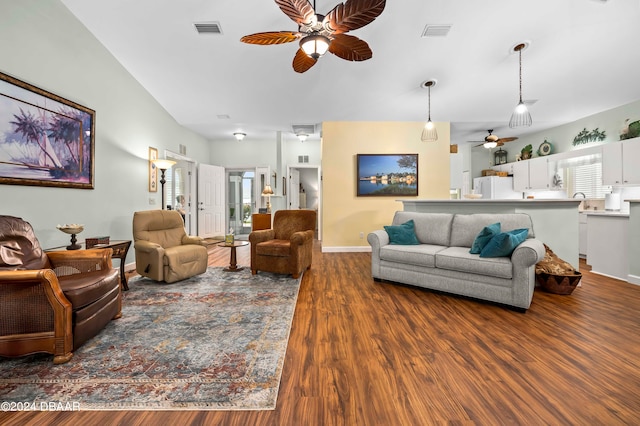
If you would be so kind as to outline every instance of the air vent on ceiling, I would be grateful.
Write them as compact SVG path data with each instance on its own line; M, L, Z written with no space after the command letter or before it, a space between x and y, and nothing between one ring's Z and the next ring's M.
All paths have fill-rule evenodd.
M194 23L196 30L201 34L222 34L221 26L219 22L203 22L201 23Z
M217 118L223 120L230 119L230 116L227 114L219 114L218 113Z
M422 37L442 37L447 36L452 26L451 24L437 24L439 25L431 24L427 24L423 30Z
M309 135L314 134L316 133L316 129L314 124L295 124L293 125L292 126L293 131L296 135L299 134L305 134Z

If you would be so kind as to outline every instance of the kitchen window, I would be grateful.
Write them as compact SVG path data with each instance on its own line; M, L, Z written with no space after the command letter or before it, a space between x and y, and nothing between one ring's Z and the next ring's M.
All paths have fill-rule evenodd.
M559 164L559 168L563 167L564 171L563 175L566 183L567 194L570 196L576 193L583 193L585 198L594 199L604 199L605 195L611 192L611 186L602 184L602 156L599 154L568 159Z

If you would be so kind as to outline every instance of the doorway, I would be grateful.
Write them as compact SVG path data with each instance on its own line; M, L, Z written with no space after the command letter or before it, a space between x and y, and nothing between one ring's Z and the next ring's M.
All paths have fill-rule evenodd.
M322 212L322 187L321 168L317 165L298 165L287 167L287 187L286 191L287 195L287 209L308 209L315 210L317 214L317 235L319 240L321 240L322 232L322 222L321 218Z
M255 169L227 169L227 209L229 229L234 234L236 239L243 240L247 240L252 227L252 214L256 207L255 186L256 174Z

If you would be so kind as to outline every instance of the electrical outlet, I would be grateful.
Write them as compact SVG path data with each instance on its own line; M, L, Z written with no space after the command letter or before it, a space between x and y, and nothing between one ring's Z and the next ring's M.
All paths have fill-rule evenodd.
M149 204L151 205L155 205L156 203L156 199L152 197L150 197L149 200Z
M364 238L364 233L362 232L359 233L359 238L362 239Z

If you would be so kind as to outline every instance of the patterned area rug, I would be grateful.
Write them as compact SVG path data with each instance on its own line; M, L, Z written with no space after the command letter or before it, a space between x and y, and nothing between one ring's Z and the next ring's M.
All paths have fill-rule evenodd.
M54 366L51 355L42 354L12 359L0 357L0 401L17 402L31 401L79 404L80 410L266 410L275 408L283 364L300 283L299 279L262 272L252 277L249 267L235 273L223 272L221 268L209 268L205 274L174 284L161 284L138 276L129 282L130 290L123 293L123 317L109 324L103 331L79 349L69 363Z

